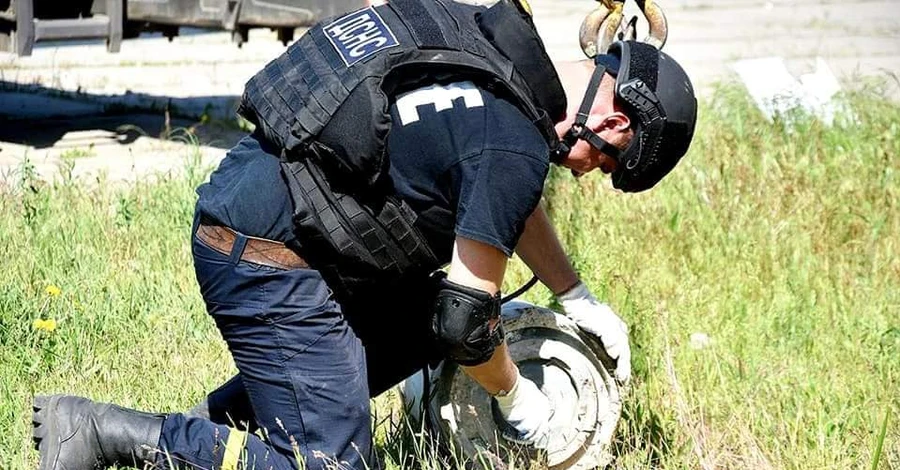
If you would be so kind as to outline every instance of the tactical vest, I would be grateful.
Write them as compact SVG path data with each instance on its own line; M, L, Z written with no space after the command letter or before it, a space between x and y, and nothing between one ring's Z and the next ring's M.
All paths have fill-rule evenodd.
M282 152L282 169L293 200L296 248L326 279L340 297L354 296L374 279L397 278L406 273L428 273L449 261L436 258L415 226L416 214L394 195L387 175L389 162L385 150L391 119L388 109L397 95L426 85L467 80L514 103L535 125L553 149L558 143L553 124L564 116L566 104L563 88L529 16L521 5L515 6L503 0L489 8L463 4L450 0L390 0L388 4L364 8L317 24L247 82L238 112Z

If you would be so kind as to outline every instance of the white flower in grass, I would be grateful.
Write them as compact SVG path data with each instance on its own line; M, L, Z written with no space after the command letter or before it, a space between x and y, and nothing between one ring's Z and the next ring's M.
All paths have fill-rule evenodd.
M699 332L695 332L690 335L690 347L695 350L700 350L705 348L711 345L712 341L710 337L705 333Z

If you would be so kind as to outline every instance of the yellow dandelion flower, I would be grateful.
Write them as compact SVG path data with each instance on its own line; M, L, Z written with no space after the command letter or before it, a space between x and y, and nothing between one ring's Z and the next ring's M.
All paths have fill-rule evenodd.
M52 319L42 320L44 319L36 319L33 323L33 327L38 330L49 332L55 331L57 324L56 320Z
M57 286L52 284L47 286L45 290L48 295L52 297L56 297L60 295L61 293L61 289Z

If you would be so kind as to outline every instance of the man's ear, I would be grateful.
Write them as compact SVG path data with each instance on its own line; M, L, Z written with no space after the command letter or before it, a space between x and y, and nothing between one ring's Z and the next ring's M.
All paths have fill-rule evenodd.
M616 111L608 115L607 115L603 122L601 129L607 129L620 132L624 132L628 130L630 126L630 120L627 115L618 111Z
M595 133L599 133L605 130L612 131L624 132L628 130L630 126L630 118L625 114L619 111L615 111L608 114L592 114L586 123L586 126Z

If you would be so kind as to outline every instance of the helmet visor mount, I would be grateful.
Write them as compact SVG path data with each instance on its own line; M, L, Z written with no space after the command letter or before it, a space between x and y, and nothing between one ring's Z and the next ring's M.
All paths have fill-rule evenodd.
M628 42L618 42L613 49L619 50L621 65L615 87L615 97L626 109L626 113L636 120L632 126L635 132L629 145L622 153L619 161L620 167L613 173L613 186L627 192L645 190L648 182L641 178L642 170L654 163L661 142L666 121L666 114L658 97L649 84L645 83L641 78L633 76L631 50ZM650 187L656 181L651 181Z

